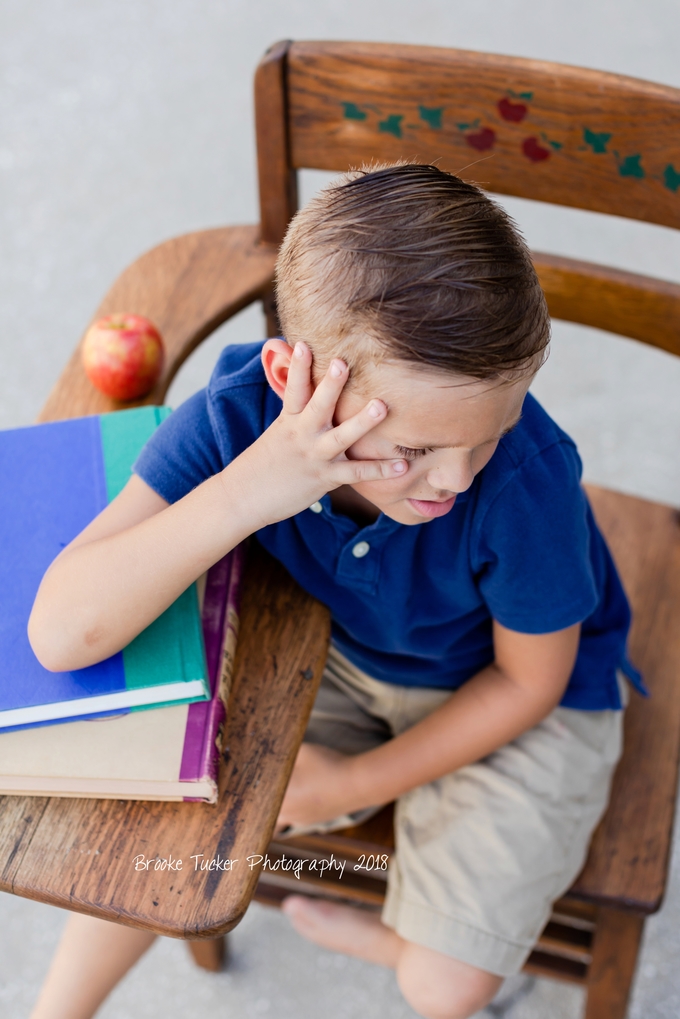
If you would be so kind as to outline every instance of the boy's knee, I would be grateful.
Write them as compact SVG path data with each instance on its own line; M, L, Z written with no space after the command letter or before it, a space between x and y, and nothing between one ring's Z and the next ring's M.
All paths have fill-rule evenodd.
M397 979L402 993L413 1009L426 1019L467 1019L486 1006L493 998L499 989L502 982L501 978L430 949L410 943L402 951L397 968Z

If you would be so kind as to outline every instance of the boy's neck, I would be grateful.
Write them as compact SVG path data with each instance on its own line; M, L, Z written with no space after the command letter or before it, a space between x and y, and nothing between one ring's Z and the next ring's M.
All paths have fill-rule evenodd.
M376 521L380 514L380 510L372 503L358 493L350 485L343 485L330 493L332 507L333 511L347 516L362 527L368 526Z

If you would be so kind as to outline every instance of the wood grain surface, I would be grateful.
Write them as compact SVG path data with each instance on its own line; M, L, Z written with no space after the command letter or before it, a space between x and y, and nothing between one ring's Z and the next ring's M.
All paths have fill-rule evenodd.
M235 226L195 232L167 241L143 255L125 270L111 287L92 319L116 312L131 312L147 316L160 330L166 350L166 361L160 381L143 400L120 403L105 396L92 386L83 370L80 345L76 349L46 403L38 420L45 421L99 413L145 404L161 404L175 374L195 347L228 318L267 292L273 279L276 248L260 242L258 226Z
M227 714L218 804L0 797L0 890L176 937L214 937L231 929L240 920L253 894L260 867L247 861L265 854L293 762L323 670L329 636L328 611L299 588L281 567L254 543L247 569L233 684ZM134 869L137 857L183 862L181 870ZM198 854L199 862L238 860L231 869L195 870Z
M583 1019L625 1019L631 986L635 970L643 926L642 918L632 915L622 915L619 911L604 908L598 910L593 947L593 955L588 977L586 1006Z
M255 77L255 120L257 145L259 189L262 239L266 242L280 245L290 220L298 208L297 175L291 165L288 126L287 57L291 43L286 40L271 46L259 64Z
M591 326L640 341L680 357L680 285L674 283L578 260L536 252L531 253L552 317Z
M391 161L404 158L424 162L437 161L441 167L476 182L487 190L680 227L680 90L632 78L553 63L452 49L375 43L295 42L288 49L289 133L292 166L340 171L373 160Z
M212 937L234 927L247 907L258 875L245 858L263 853L266 848L325 661L329 630L328 611L303 592L282 568L255 546L246 579L239 643L225 735L226 756L221 768L218 805L20 797L0 797L0 888L38 900L179 937ZM121 310L147 315L161 329L168 356L161 382L142 403L161 403L170 381L186 357L219 324L271 288L276 249L259 242L259 227L245 226L197 232L164 243L140 258L121 275L103 300L95 317ZM85 377L78 347L41 413L41 421L115 410L135 403L117 404L96 391ZM182 860L182 870L135 870L134 858ZM239 858L233 870L193 870L198 853L204 861Z
M571 891L588 900L648 914L660 908L666 884L680 760L680 535L678 510L588 485L588 491L595 514L615 558L633 610L630 650L632 661L641 670L651 695L647 700L633 693L625 717L625 752L614 778L609 808L592 841L586 866Z

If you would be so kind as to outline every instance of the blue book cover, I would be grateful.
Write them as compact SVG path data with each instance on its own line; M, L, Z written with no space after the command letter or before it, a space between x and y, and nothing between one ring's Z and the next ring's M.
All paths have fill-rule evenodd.
M171 410L163 407L143 407L115 413L43 424L0 432L0 666L0 730L44 724L163 705L208 699L210 692L195 584L122 651L99 664L70 672L52 673L38 663L27 638L27 623L37 590L45 571L61 550L115 497L129 479L132 464L150 435Z

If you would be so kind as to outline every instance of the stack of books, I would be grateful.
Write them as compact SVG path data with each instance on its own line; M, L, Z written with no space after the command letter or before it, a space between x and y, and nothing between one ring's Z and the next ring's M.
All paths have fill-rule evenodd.
M0 432L0 780L0 793L131 799L216 801L221 740L238 628L238 608L243 556L240 546L215 565L121 652L95 665L71 672L51 673L37 661L27 638L27 622L41 579L55 556L125 487L133 463L148 438L171 410L162 406L135 409Z

